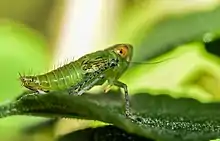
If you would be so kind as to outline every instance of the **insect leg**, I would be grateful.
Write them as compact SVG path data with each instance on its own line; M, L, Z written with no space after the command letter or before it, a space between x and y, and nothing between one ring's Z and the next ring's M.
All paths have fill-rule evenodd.
M69 90L69 94L80 95L81 95L93 87L96 83L104 78L104 75L102 74L98 76L96 76L98 77L92 80L91 78L92 81L90 82L89 80L88 82L83 84L81 87L82 87L81 90L77 91L75 88L75 86L70 88ZM87 86L83 86L86 84L87 84Z
M79 91L77 95L80 95L92 88L96 83L104 78L104 75L101 75L96 78L90 83L81 90Z
M110 84L108 84L104 89L104 93L106 93L111 89L112 85Z
M130 108L130 104L128 92L127 85L126 84L119 81L114 81L113 83L114 85L124 89L125 97L125 113L127 117L130 117L131 115Z

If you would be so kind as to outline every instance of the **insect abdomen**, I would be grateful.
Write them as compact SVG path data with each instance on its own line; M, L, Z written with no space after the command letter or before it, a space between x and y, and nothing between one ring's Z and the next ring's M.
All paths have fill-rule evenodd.
M70 63L63 66L47 73L45 74L36 76L36 86L38 85L39 86L35 88L37 88L43 91L53 91L66 89L78 83L82 78L84 74L83 73L81 70L81 68L78 64L77 62L72 62L74 63Z
M26 88L39 91L40 90L45 92L52 91L68 89L74 86L77 90L81 88L81 87L85 87L87 83L91 83L89 81L95 78L95 77L99 72L107 67L108 67L108 60L109 54L102 51L99 51L82 57L76 61L72 62L54 70L42 75L33 76L34 78L33 82L25 86Z

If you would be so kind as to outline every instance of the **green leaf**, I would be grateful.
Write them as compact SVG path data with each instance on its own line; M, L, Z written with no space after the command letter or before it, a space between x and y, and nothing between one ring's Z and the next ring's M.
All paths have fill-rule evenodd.
M214 7L203 10L193 12L181 13L181 7L178 15L175 11L171 14L165 10L159 10L164 8L162 5L161 8L155 10L147 5L146 7L140 7L128 13L126 8L126 14L120 23L121 24L117 30L115 42L120 41L128 42L132 43L135 47L133 60L138 61L150 59L158 56L170 51L180 45L193 41L202 41L204 34L209 33L214 34L218 34L215 36L219 36L220 26L220 19L218 18L220 15L220 7L217 5ZM169 6L171 5L166 5L168 10L173 8ZM160 7L160 1L157 3Z
M150 59L165 53L175 48L179 45L189 42L194 41L202 41L204 34L207 33L219 34L220 28L220 21L218 17L220 16L220 7L217 7L216 9L199 12L192 13L180 16L171 16L161 21L154 25L154 28L153 28L144 35L143 41L136 50L137 53L135 54L134 59L138 60L145 59ZM143 51L143 48L147 48L148 51Z
M7 104L0 106L0 116L1 118L14 115L29 115L34 116L57 117L75 118L97 120L112 124L130 133L132 133L149 138L157 140L206 140L215 139L220 136L220 112L218 112L220 108L220 104L216 103L204 104L192 99L175 99L167 95L154 96L147 94L136 94L131 96L131 101L133 114L132 118L126 117L124 113L124 100L121 99L119 94L115 92L111 92L111 94L100 94L96 95L90 94L85 94L81 96L73 96L63 92L53 92L55 93L43 94L39 94L23 95L23 97L17 99Z

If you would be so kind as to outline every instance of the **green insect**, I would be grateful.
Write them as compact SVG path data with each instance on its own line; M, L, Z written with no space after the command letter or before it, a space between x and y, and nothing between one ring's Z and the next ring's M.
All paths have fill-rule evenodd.
M40 93L47 93L53 91L64 90L68 90L69 94L77 95L81 95L92 88L93 86L97 85L101 85L107 81L108 83L107 87L105 88L104 92L108 92L113 85L118 87L124 89L125 97L125 113L127 117L131 115L130 109L130 105L127 86L126 84L118 80L121 76L128 68L133 54L133 46L129 44L116 44L106 49L89 54L83 56L77 60L69 63L45 74L38 75L34 76L19 76L23 86L35 92Z

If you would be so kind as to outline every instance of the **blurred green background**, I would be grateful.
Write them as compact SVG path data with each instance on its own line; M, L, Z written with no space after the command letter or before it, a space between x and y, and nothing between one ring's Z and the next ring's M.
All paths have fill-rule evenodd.
M21 85L18 79L18 73L26 74L39 74L47 71L74 58L80 57L86 53L105 48L113 44L120 43L129 43L134 45L134 56L133 61L140 62L163 60L171 57L174 58L157 64L143 65L136 65L134 63L121 79L124 82L128 85L130 94L138 92L149 92L156 95L167 91L172 97L191 97L203 102L220 101L220 61L219 57L220 53L219 45L220 21L220 0L184 0L186 1L178 0L119 0L97 0L93 1L85 0L37 0L33 1L27 0L0 0L0 63L1 69L0 78L0 100L3 102L12 99L20 94L24 89ZM25 127L46 120L41 118L22 116L14 116L0 120L0 140L9 141L38 140L51 141L54 136L66 133L72 130L81 129L87 126L96 126L102 124L98 122L88 121L62 120L57 123L53 130L44 130L40 133L36 135L28 136L21 134L20 130Z

